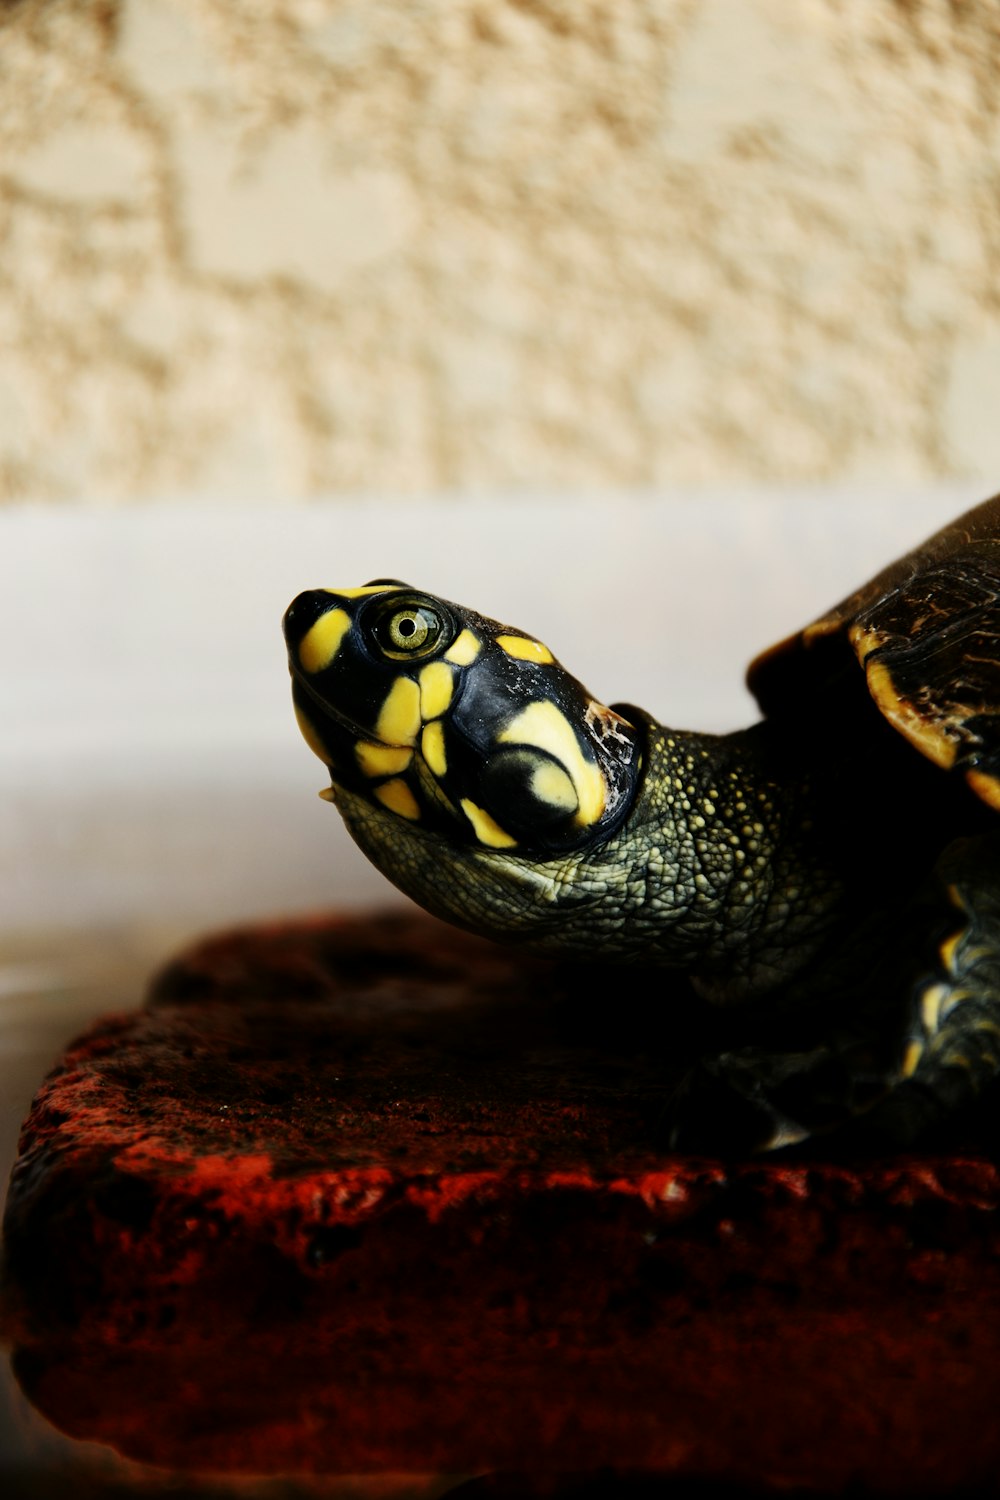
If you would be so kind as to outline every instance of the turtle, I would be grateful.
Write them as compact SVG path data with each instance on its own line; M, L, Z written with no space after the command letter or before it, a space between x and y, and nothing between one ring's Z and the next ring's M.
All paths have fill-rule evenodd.
M992 1098L1000 1054L1000 495L965 513L794 635L753 659L746 678L763 714L749 726L721 736L668 728L639 706L598 702L537 637L395 579L301 592L283 615L294 707L301 733L331 774L321 796L334 803L355 842L391 882L428 911L472 932L569 961L642 974L642 993L710 1017L707 1043L663 1102L666 1134L673 1148L776 1151L827 1136L916 1149ZM685 976L680 992L668 982L671 969Z

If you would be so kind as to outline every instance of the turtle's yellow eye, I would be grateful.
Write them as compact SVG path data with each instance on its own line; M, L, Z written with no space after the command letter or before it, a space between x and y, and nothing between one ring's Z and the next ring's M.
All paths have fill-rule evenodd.
M381 651L394 659L420 657L433 653L441 645L446 623L436 609L421 601L397 601L380 613L372 624L372 634Z
M393 615L388 623L387 630L392 644L402 651L416 651L423 647L429 636L437 634L437 624L426 611L413 609L401 611Z

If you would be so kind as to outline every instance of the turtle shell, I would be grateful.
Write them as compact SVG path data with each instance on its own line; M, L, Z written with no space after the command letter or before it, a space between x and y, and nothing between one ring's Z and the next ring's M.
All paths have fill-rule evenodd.
M807 627L758 656L748 668L747 683L766 715L788 710L804 687L823 681L851 651L865 671L869 692L885 718L932 762L964 775L976 794L1000 811L1000 494L974 507L890 566Z

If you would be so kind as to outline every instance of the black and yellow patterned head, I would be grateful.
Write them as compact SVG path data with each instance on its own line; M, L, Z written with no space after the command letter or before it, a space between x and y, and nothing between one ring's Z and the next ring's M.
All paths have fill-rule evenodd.
M294 600L284 619L297 720L308 745L330 769L334 791L341 787L397 815L404 822L485 848L543 857L586 846L618 826L632 802L638 779L639 737L632 724L599 703L533 637L395 581L381 580L356 589L306 591Z

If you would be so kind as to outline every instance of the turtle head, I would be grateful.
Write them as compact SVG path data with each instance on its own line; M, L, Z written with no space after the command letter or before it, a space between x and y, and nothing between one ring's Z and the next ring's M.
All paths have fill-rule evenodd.
M378 580L359 588L310 590L296 597L284 617L296 717L307 744L330 769L332 790L323 794L345 807L355 798L397 820L399 836L419 830L449 842L545 860L602 841L625 817L639 781L639 733L627 720L595 700L534 637L394 580Z

